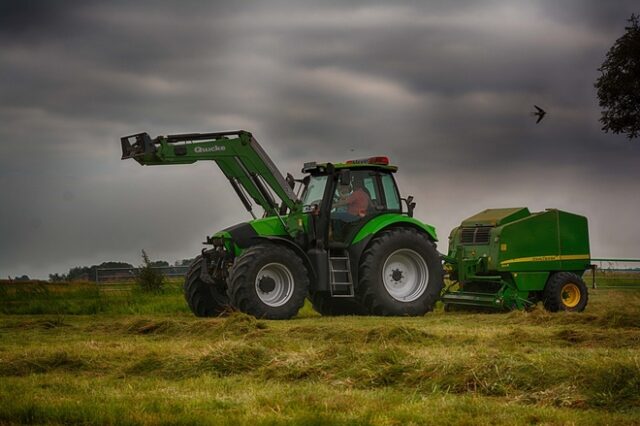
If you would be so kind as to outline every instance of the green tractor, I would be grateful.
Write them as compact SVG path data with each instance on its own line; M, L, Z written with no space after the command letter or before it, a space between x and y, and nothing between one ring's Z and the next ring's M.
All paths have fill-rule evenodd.
M142 165L190 164L199 161L215 161L254 220L235 225L206 238L207 247L194 261L185 279L184 292L188 305L196 316L218 316L231 307L260 318L286 319L295 316L308 296L317 311L323 315L422 315L432 309L443 287L443 270L441 258L436 249L437 236L433 227L413 218L413 197L401 198L393 175L397 170L386 157L375 157L338 163L305 163L302 172L306 175L301 179L282 175L252 135L245 131L171 135L152 138L145 132L121 138L122 159L132 158ZM260 219L254 212L254 204L261 208Z

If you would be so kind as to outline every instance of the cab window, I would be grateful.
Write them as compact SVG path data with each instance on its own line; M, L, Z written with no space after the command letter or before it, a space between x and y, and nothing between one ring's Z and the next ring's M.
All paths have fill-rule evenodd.
M322 176L311 176L302 196L302 204L306 206L315 203L319 204L322 200L327 180L327 176L326 175Z
M386 202L386 210L399 210L401 209L399 196L397 190L393 177L389 174L383 174L381 177L382 185Z
M377 207L380 203L380 198L378 195L377 186L375 180L375 176L368 176L363 179L363 186L365 190L369 196L373 204Z

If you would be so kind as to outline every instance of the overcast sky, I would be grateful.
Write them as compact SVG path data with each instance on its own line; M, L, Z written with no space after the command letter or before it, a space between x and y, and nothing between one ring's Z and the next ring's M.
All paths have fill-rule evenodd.
M593 256L640 258L639 210L640 142L601 132L594 83L607 50L622 33L632 12L640 12L636 1L491 1L349 2L339 1L123 2L1 0L0 13L0 278L24 274L40 278L78 266L118 260L139 264L141 248L154 259L176 260L198 255L205 235L250 218L214 164L143 168L132 160L120 161L119 136L145 131L153 135L242 129L251 130L281 170L299 175L303 161L339 161L355 156L388 155L400 169L397 178L403 195L413 194L417 201L416 217L437 227L440 238L439 250L445 253L448 233L461 220L485 208L527 206L534 211L555 207L588 216ZM538 126L531 112L535 103L549 112Z

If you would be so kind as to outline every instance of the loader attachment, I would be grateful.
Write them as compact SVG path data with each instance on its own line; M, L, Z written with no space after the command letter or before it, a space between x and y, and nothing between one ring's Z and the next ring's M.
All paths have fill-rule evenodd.
M255 217L250 200L261 206L267 216L278 215L281 208L286 207L292 212L299 211L299 202L291 187L251 133L242 130L238 131L211 133L197 133L162 136L151 138L147 132L121 137L122 159L133 159L143 165L191 164L197 161L215 161L232 186L247 210Z
M155 153L155 147L151 140L150 136L146 133L142 133L124 137L121 138L122 154L121 160L132 158L135 158L145 154L151 154Z

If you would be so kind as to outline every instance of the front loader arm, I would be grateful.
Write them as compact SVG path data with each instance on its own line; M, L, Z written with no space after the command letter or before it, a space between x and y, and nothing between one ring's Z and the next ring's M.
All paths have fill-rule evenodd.
M252 214L251 205L244 193L248 194L254 201L262 207L268 216L278 215L279 205L273 196L273 192L293 213L299 211L299 202L294 192L275 165L250 132L239 131L199 134L201 133L161 136L153 139L145 132L121 138L122 160L131 158L143 165L191 164L197 161L215 161L221 170L228 179L245 206Z

